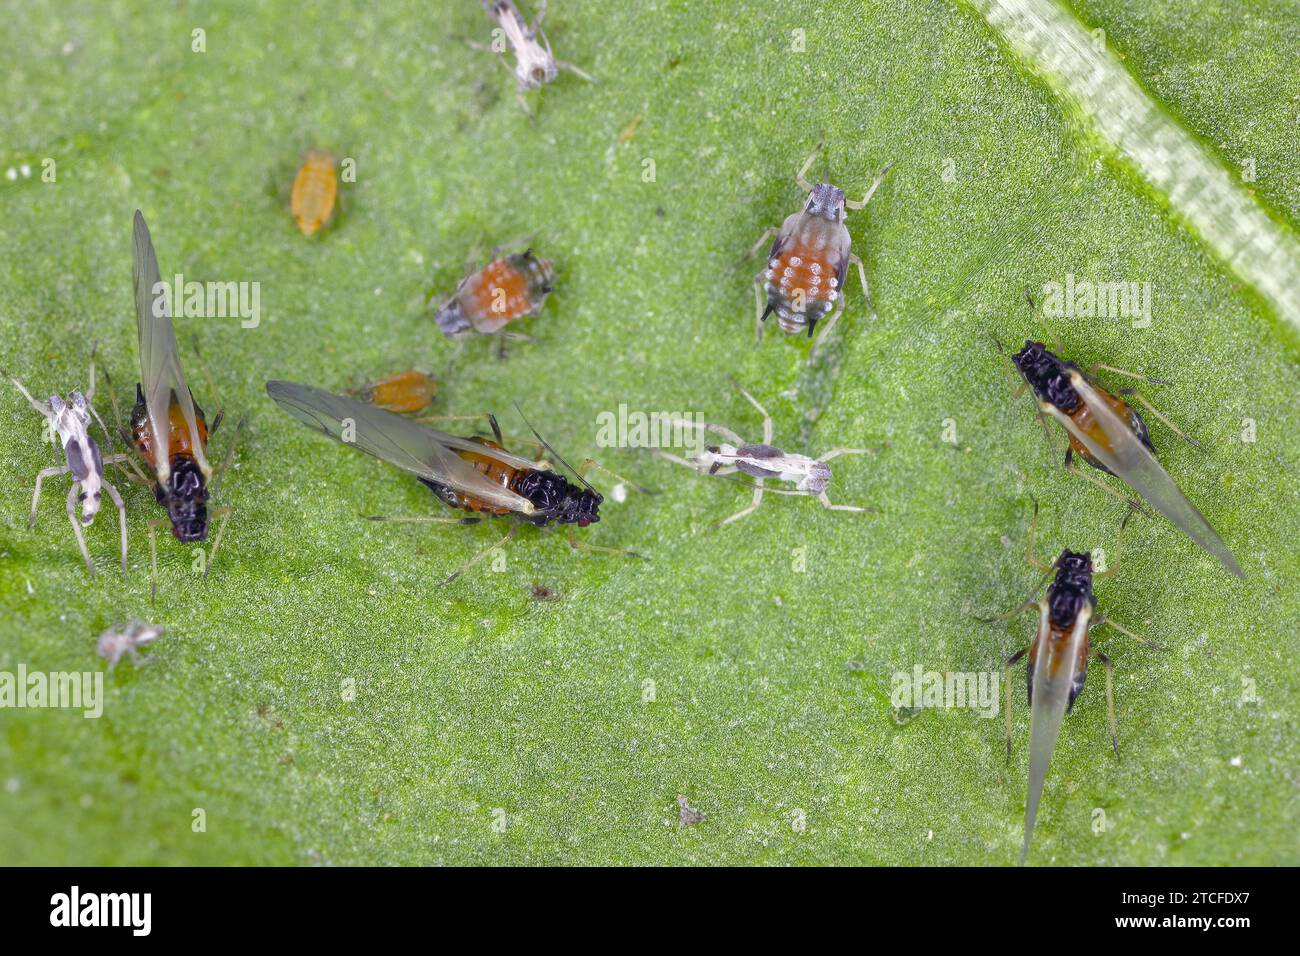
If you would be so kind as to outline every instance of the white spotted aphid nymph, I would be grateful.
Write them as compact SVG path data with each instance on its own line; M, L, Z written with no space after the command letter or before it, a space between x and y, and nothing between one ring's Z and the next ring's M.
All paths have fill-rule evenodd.
M756 335L761 342L763 322L773 313L785 334L794 335L806 330L810 338L819 323L829 316L811 352L815 356L842 312L845 280L850 262L856 266L869 307L872 302L862 260L851 252L851 238L844 222L846 210L864 209L888 171L888 166L876 177L861 201L847 200L843 191L830 183L811 184L804 178L816 155L812 154L797 173L796 180L809 197L803 210L789 216L780 228L769 227L750 253L755 253L774 235L765 270L755 277Z

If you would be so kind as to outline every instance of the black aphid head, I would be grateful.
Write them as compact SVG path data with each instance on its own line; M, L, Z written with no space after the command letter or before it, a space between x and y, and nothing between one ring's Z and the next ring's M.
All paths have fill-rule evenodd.
M171 472L166 488L158 487L155 492L159 502L167 507L173 533L178 540L187 543L204 541L207 535L208 517L206 505L208 494L203 473L194 459L178 457L172 460Z
M1069 374L1072 367L1060 359L1039 342L1027 341L1023 349L1011 358L1039 399L1048 402L1066 414L1072 413L1081 404L1081 398L1071 383Z
M1051 620L1061 626L1071 626L1085 606L1091 606L1093 602L1092 589L1093 568L1090 554L1072 552L1066 548L1056 561L1056 578L1046 591Z
M598 509L604 498L599 493L572 485L561 476L551 471L530 471L522 476L515 485L516 492L531 502L537 510L538 523L544 524L550 521L561 523L574 523L584 527L599 520Z
M805 209L810 214L834 222L840 222L844 220L845 196L844 191L828 183L820 183L815 185L809 194Z

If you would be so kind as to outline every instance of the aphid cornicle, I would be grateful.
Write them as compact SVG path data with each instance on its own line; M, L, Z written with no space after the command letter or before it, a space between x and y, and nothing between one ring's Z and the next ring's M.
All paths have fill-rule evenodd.
M95 362L92 348L87 392L72 391L67 400L53 394L46 403L36 400L16 377L8 376L33 408L45 417L52 435L57 435L65 456L65 465L47 467L38 472L28 524L34 527L43 479L67 473L73 478L66 501L69 521L91 577L95 576L95 566L86 546L82 528L92 525L100 507L102 491L107 491L119 513L122 574L127 577L127 532L124 500L104 475L103 466L129 459L124 453L104 456L89 430L92 418L99 423L111 446L111 435L92 405L95 388ZM79 501L82 507L80 521L76 517L76 506Z
M467 276L459 284L454 294L436 309L434 317L443 334L449 338L459 338L475 332L487 335L498 333L513 320L538 315L553 287L553 271L550 262L537 256L528 248L524 252L493 258L484 268Z
M1094 617L1097 604L1092 584L1113 574L1120 568L1124 530L1133 513L1130 509L1122 523L1114 560L1106 571L1094 573L1091 553L1065 550L1049 565L1036 558L1033 545L1039 510L1035 501L1027 552L1027 561L1043 573L1054 573L1054 579L1042 598L1027 601L1000 617L979 619L988 624L1013 619L1032 609L1039 613L1038 629L1032 643L1006 660L1004 671L1007 760L1012 754L1011 669L1028 653L1027 688L1031 712L1031 737L1025 825L1020 862L1026 861L1046 776L1063 721L1083 689L1090 655L1097 658L1106 668L1107 712L1113 748L1118 755L1118 742L1113 697L1112 660L1091 646L1090 631L1105 624L1152 647L1157 647L1105 616Z
M287 413L309 427L412 473L445 504L473 515L469 518L413 517L374 517L370 520L438 522L468 524L493 515L513 519L506 536L454 572L444 583L450 582L513 537L519 521L541 527L553 523L585 527L600 520L598 511L604 499L584 477L589 466L607 470L589 458L574 472L578 485L553 472L550 461L513 455L503 447L501 433L493 416L486 416L493 430L494 438L453 436L369 405L310 386L284 381L267 381L267 394ZM570 537L573 548L638 557L633 552L584 544ZM564 462L536 432L538 456L544 451Z
M291 212L297 226L304 235L311 236L329 223L335 213L338 189L335 166L336 162L334 155L322 150L314 149L308 152L295 177L291 192Z
M1184 495L1157 460L1148 428L1140 413L1132 405L1101 387L1093 379L1098 368L1146 381L1154 381L1144 376L1100 364L1093 366L1092 375L1085 375L1076 364L1062 360L1039 342L1027 341L1023 349L1011 357L1026 383L1020 389L1031 388L1038 402L1040 419L1044 416L1053 417L1065 428L1069 438L1064 467L1097 484L1109 493L1119 495L1100 481L1078 471L1072 464L1076 453L1095 468L1121 479L1237 577L1245 576L1228 547L1197 508ZM1140 395L1130 390L1120 393L1130 395L1189 443L1197 445Z
M815 356L844 309L845 280L850 263L855 264L869 307L871 299L863 262L851 252L851 237L844 223L845 211L865 208L890 168L882 170L860 201L847 200L843 191L830 183L811 184L804 178L817 153L808 157L796 176L797 185L809 195L803 210L788 216L780 228L769 227L751 250L756 253L769 238L775 236L768 252L766 269L755 277L756 335L761 342L763 322L774 313L781 330L790 336L805 330L810 338L819 322L830 315L812 348Z
M409 370L389 375L353 390L348 394L384 410L401 414L413 414L424 410L432 403L437 391L437 382L428 374L419 370Z
M206 541L209 528L208 498L234 454L234 441L222 466L214 471L206 458L209 430L204 412L195 401L181 369L179 351L170 314L167 287L162 281L153 243L142 213L137 209L133 224L133 273L141 370L129 431L123 430L149 471L146 475L130 460L137 481L151 487L158 503L167 510L172 532L183 543ZM204 576L215 561L229 508L221 510L222 522L204 569ZM152 521L150 528L153 585L150 592L156 595L156 549ZM224 414L219 411L210 432L218 430ZM113 411L121 428L120 412L114 396Z

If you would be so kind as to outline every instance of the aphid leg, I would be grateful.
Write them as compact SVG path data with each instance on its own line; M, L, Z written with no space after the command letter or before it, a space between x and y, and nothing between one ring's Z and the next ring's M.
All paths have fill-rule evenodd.
M133 447L131 431L123 423L119 406L112 388L112 382L109 373L105 369L104 377L109 387L110 402L113 412L118 434L129 450ZM128 479L148 487L153 484L133 457L127 457L125 461L130 470L124 470Z
M732 444L738 447L746 443L737 434L728 428L719 424L684 420L678 416L670 415L667 419L672 426L692 427L714 432L722 437Z
M1114 665L1107 655L1094 649L1093 654L1104 666L1106 670L1106 693L1109 725L1114 753L1118 758L1119 754L1116 717L1113 696L1113 676Z
M890 162L878 173L861 201L845 200L845 208L856 211L862 209L868 204L875 192L886 176L894 163Z
M210 492L215 490L220 480L230 465L235 455L239 440L248 422L248 415L246 412L239 420L226 455L214 473L209 485Z
M1033 499L1033 512L1029 532L1026 559L1035 569L1049 574L1055 567L1054 562L1049 564L1043 562L1036 556L1034 547L1039 510L1039 505L1036 499Z
M124 501L116 489L107 479L103 477L102 484L119 513L119 519L121 543L121 567L124 580L129 580L127 563L128 551L127 526Z
M850 263L856 266L864 293L865 300L870 311L874 313L875 309L872 297L870 292L863 262L856 254L850 253L849 258Z
M212 549L205 565L203 575L204 579L207 579L209 570L215 562L224 531L229 517L233 509L227 506L214 513L213 517L220 515L221 520L215 537L213 543Z
M359 516L364 520L403 523L439 523L464 525L480 523L481 519L477 517L467 517L459 518L455 517L422 515L418 516L363 515Z
M763 419L763 444L771 445L773 437L773 423L771 417L762 405L743 387L733 380L733 384L760 414Z
M760 272L753 280L756 306L755 311L755 325L756 341L761 342L763 337L763 327L765 319L771 314L771 307L764 308L766 304L765 285L765 273Z
M814 359L818 354L823 344L838 321L845 308L845 301L842 295L837 302L836 306L823 326L815 341L809 357Z
M752 246L741 260L735 264L737 266L758 254L765 246L769 246L773 238L779 234L779 229L774 226L770 226L765 229L760 237Z
M1011 673L1012 669L1024 656L1029 648L1024 648L1008 658L1004 665L1005 704L1004 708L1006 720L1006 745L1007 761L1009 764L1012 754L1012 690Z
M756 478L754 484L754 492L751 504L747 507L711 527L709 532L714 532L726 525L743 518L757 510L760 505L764 492L764 478Z
M18 379L11 376L11 380L35 410L48 419L53 413L48 404L35 399Z
M214 381L201 354L199 347L197 335L191 336L191 342L201 374L203 375L209 390L208 394L217 398L217 412L212 424L208 430L210 437L216 434L224 417L224 406L218 395Z
M1108 625L1123 634L1144 644L1152 650L1165 651L1164 647L1124 627L1103 614L1092 622L1089 628L1090 631L1103 625Z
M975 620L987 624L994 624L1013 619L1024 613L1025 611L1039 607L1039 602L1034 599L1029 599L1011 610L995 617L983 617L975 616Z
M76 515L77 493L80 483L76 481L72 481L67 498L67 514L74 531L80 551L86 563L90 576L95 578L95 569L94 564L88 552L80 524Z
M1066 453L1064 467L1067 472L1090 482L1109 494L1124 502L1130 509L1149 514L1146 508L1139 502L1113 489L1098 478L1083 471L1073 461L1073 447L1068 447Z
M827 510L840 511L863 512L869 509L860 506L846 505L837 505L830 502L826 491L822 491L818 496L818 499Z
M580 540L571 532L568 538L568 543L573 550L627 557L646 561L651 560L644 555L630 550L594 545Z
M70 472L70 468L66 465L48 467L37 473L35 487L28 524L29 529L35 526L37 518L37 510L43 479ZM73 485L78 484L74 479Z
M159 523L158 520L148 520L147 525L149 531L151 560L151 593L150 602L152 607L156 601L157 581L157 561L156 530Z
M475 566L484 559L501 548L512 539L519 524L512 522L509 530L501 539L489 547L480 552L470 560L462 565L442 582L442 586L449 585L465 572Z
M597 80L575 65L566 61L555 60L556 66L561 69L568 70L588 82L593 84L597 84Z
M797 173L795 178L797 184L801 190L807 193L812 191L813 185L806 180L805 176L817 156L817 151L814 151L803 164Z
M620 483L626 484L643 494L656 494L653 490L640 485L622 476L591 458L586 458L577 470L578 477L585 480L586 472L593 467L603 472Z
M501 253L507 250L520 249L529 249L536 235L531 234L526 236L518 237L492 247L490 254L490 260L494 261L501 257ZM466 268L473 271L473 263Z
M1148 400L1142 395L1134 390L1121 390L1121 394L1129 395L1136 399L1143 407L1173 432L1198 450L1203 450L1202 446L1173 423L1166 415L1161 412Z
M1096 374L1099 369L1155 385L1168 385L1169 381L1152 378L1141 373L1137 373L1100 363L1095 363L1091 368L1088 376L1090 380L1095 380Z
M841 455L848 454L875 454L877 449L871 448L835 448L820 456L815 460L823 463Z

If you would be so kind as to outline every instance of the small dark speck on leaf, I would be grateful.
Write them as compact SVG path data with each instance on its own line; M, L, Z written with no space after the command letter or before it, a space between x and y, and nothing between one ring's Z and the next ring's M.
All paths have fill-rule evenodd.
M665 217L666 213L663 207L661 206L656 208L655 212L656 216L661 218Z
M687 797L683 795L677 795L677 803L679 807L679 822L682 827L695 825L703 821L704 815L702 812L690 806Z

